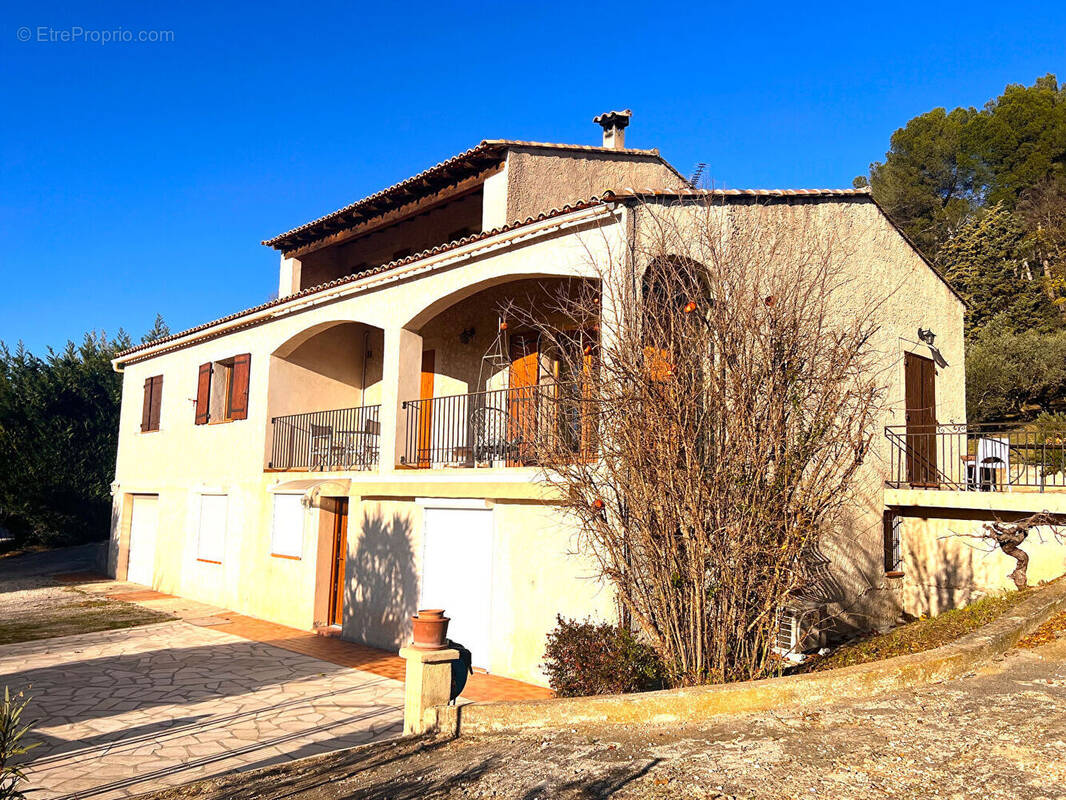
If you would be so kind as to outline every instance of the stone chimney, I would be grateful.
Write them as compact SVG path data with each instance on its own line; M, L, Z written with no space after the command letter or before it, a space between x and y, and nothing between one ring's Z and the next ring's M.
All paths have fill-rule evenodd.
M603 129L603 147L614 149L625 149L625 128L629 125L632 114L630 109L619 111L609 111L594 118L593 122L600 125Z

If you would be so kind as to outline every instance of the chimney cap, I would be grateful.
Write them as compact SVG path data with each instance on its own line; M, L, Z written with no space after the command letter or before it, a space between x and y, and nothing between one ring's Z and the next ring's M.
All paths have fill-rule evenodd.
M600 125L606 131L612 128L621 130L629 125L632 114L631 109L626 109L619 111L612 110L594 117L593 122Z

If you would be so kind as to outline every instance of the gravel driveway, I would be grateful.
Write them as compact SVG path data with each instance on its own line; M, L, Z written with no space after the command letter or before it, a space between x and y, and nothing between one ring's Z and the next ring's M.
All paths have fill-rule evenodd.
M387 742L302 764L266 770L254 776L234 776L155 796L151 800L249 800L282 796L290 800L466 800L477 798L584 800L609 797L624 800L730 798L847 800L937 798L996 800L1047 800L1066 797L1066 638L1032 651L1017 651L975 676L868 700L831 706L818 713L789 712L750 714L699 727L632 726L556 731L540 735L478 736L443 742Z

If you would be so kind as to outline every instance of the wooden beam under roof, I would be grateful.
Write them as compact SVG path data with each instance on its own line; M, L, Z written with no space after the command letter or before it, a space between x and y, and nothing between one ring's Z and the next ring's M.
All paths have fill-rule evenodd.
M488 177L502 170L502 162L499 162L477 174L428 194L419 195L417 200L404 204L397 208L376 215L366 214L362 221L352 224L344 223L343 227L334 231L295 242L295 247L283 251L285 258L299 258L311 252L327 247L343 243L368 233L376 229L386 227L409 217L426 212L476 191Z

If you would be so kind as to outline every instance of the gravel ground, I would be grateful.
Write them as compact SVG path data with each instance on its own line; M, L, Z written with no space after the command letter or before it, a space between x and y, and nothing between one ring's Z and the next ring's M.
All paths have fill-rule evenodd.
M839 704L817 713L786 712L740 715L718 723L692 728L633 727L585 728L535 735L473 737L441 742L400 740L252 774L232 776L153 796L151 800L242 800L283 797L293 800L401 800L419 798L655 798L909 798L981 798L987 800L1066 798L1066 638L1060 637L1034 650L1015 650L973 676L865 701Z

